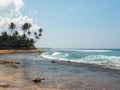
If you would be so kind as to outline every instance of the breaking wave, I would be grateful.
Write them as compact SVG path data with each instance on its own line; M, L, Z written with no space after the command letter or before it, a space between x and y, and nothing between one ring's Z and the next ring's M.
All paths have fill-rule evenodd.
M72 52L68 51L58 51L46 52L41 55L45 58L46 58L58 60L68 61L80 63L90 63L94 64L103 65L107 67L111 67L114 68L112 67L119 69L120 69L120 56L112 54L106 53L111 51L109 50L101 50L103 51L99 50L80 50L80 52L75 51L77 52L71 51Z

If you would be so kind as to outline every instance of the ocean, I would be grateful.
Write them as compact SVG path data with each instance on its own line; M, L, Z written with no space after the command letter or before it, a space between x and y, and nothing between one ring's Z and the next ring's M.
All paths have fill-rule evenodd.
M45 58L53 59L55 60L68 61L72 62L81 63L93 64L100 65L106 68L117 69L119 69L120 71L120 49L75 49L77 48L73 49L75 48L70 49L70 48L68 49L64 48L66 49L61 49L57 48L59 49L52 49L46 50L48 51L44 53L41 55Z

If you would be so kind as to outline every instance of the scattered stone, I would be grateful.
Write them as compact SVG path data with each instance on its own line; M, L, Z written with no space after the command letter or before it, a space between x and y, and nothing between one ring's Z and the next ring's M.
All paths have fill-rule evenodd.
M21 64L19 62L15 62L15 64Z
M19 62L7 61L0 61L0 64L2 64L10 66L16 68L18 68L17 64L21 64Z
M18 68L18 66L17 66L13 64L12 63L11 67Z
M9 87L9 84L2 84L4 85L0 85L0 87L6 88Z
M72 61L67 61L70 63Z
M51 63L55 63L56 62L52 60Z
M21 64L19 62L7 61L0 61L0 64Z
M39 83L43 80L46 80L43 78L38 78L31 80L35 83Z

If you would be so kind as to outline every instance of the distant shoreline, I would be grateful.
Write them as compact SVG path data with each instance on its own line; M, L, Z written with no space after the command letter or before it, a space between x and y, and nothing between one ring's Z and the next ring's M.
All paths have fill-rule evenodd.
M0 55L3 54L9 54L22 53L31 53L40 52L41 53L45 51L43 50L38 49L40 50L37 49L33 49L31 50L0 50Z

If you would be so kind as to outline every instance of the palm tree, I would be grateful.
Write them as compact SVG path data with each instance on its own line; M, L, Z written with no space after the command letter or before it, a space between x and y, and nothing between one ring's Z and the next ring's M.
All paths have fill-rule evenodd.
M41 32L43 31L41 27L39 30L39 33L43 33Z
M17 30L16 32L15 30L14 35L14 36L18 36L19 35Z
M29 31L26 33L29 35L31 35L31 32Z
M34 35L37 36L37 34L38 33L34 32Z
M16 27L16 25L12 22L10 23L8 28L11 29L11 35L12 37L12 32Z
M7 33L8 32L2 32L2 36L8 36Z
M26 24L22 25L22 29L24 32L25 35L27 31L32 27L31 23L24 23Z
M39 37L42 36L41 32L40 34L39 32Z
M35 36L36 40L39 39L39 36Z
M39 30L39 37L42 36L42 31L43 31L41 27Z
M27 33L29 36L29 40L30 38L31 32L29 31Z
M39 37L37 33L38 32L34 32L34 35L36 40L36 42Z

